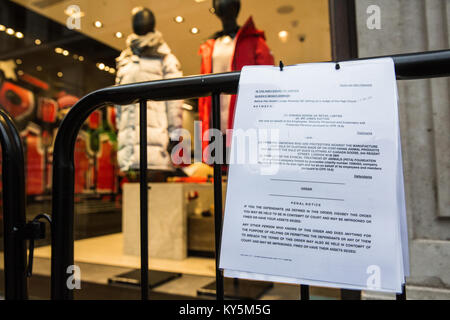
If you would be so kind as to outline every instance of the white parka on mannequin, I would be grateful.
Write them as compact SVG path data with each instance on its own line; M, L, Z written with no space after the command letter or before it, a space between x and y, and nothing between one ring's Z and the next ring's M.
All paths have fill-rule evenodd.
M160 32L156 31L142 36L132 34L127 39L127 47L116 60L117 68L116 84L124 84L170 78L181 77L182 73L179 62L163 39ZM182 101L147 101L147 108L148 169L170 171L174 170L167 149L169 141L169 135L182 126ZM118 131L118 161L121 172L139 168L139 104L124 106L116 106L116 120Z

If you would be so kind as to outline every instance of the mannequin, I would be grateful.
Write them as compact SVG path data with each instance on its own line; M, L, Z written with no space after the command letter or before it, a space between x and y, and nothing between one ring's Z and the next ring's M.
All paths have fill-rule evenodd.
M219 18L222 24L222 30L216 33L208 40L200 46L199 54L202 56L201 74L228 72L231 71L240 71L245 65L274 65L274 59L265 41L265 36L263 31L257 30L251 16L241 28L236 21L241 7L241 0L213 0L212 3L215 11L215 15ZM227 130L232 129L234 117L234 110L236 102L236 95L221 95L221 130L225 134ZM210 128L211 120L211 97L199 98L199 114L202 125L203 134ZM232 139L226 139L225 147L230 145ZM210 143L207 141L203 141L203 150Z
M221 21L223 29L213 35L213 37L201 45L199 52L202 58L201 70L201 74L234 71L240 71L245 65L274 65L274 59L265 41L264 32L256 29L251 16L242 27L238 26L237 19L241 6L240 0L213 0L213 5L216 15ZM233 128L234 113L236 101L236 95L221 95L220 101L221 125L221 130L224 135L223 152L223 163L226 163L226 149L231 146L231 135L228 130ZM212 98L208 97L199 99L199 115L202 122L202 138L206 132L210 127L211 117ZM225 292L232 295L241 287L245 292L248 285L240 283L238 279L234 279L232 285L225 284ZM208 145L209 141L203 141L203 151ZM226 173L227 167L222 165L222 173ZM209 161L204 156L203 161Z
M164 40L161 33L155 29L156 21L153 13L149 8L138 7L132 10L132 25L134 33L128 36L126 41L127 47L116 60L117 68L116 84L123 84L171 78L181 77L182 73L179 61L171 52L170 48ZM175 175L176 171L171 162L169 137L176 136L176 130L182 127L182 101L148 101L147 106L148 158L148 181L157 182L165 182L166 178ZM118 160L120 171L126 175L129 180L138 181L139 163L139 106L135 104L126 106L117 106L116 119L118 134Z

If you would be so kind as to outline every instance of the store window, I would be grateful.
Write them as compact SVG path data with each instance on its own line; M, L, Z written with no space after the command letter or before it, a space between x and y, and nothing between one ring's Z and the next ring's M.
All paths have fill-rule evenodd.
M227 28L220 20L211 0L119 1L9 0L0 2L0 107L11 114L20 132L25 150L26 172L27 221L42 213L51 213L51 202L53 146L58 127L66 114L81 98L92 91L119 83L155 80L166 74L177 76L213 72L224 72L239 69L259 54L260 64L275 63L282 59L285 65L330 60L331 52L328 1L287 0L282 3L270 0L242 0L234 32L220 32ZM91 114L80 132L75 147L75 260L81 271L83 293L79 296L88 299L97 298L100 286L110 286L111 297L138 298L138 289L117 290L118 284L138 282L139 254L139 232L137 216L133 216L136 209L137 175L130 159L120 160L121 140L119 123L125 109L109 105ZM193 177L177 177L155 174L149 181L167 184L155 186L150 192L150 218L158 223L150 226L150 265L155 279L160 279L160 283L153 283L155 292L185 296L197 296L203 287L214 281L213 205L210 179L211 167L195 164L190 173L197 172ZM133 14L139 11L136 7L148 7L154 15L156 36L132 36L137 27L132 24ZM49 232L46 239L38 242L35 254L35 275L49 281L50 236ZM194 120L202 119L202 101L193 100L182 101L182 121L179 125L194 134ZM258 39L260 48L239 47L232 40L247 33ZM179 224L179 229L171 228L164 219L174 207L176 211L171 218L186 217ZM156 62L140 73L132 70L136 65L146 68L139 56ZM35 287L31 291L35 298L49 298L44 288ZM283 298L297 298L298 290L294 287L292 295ZM169 51L176 59L166 62ZM178 191L180 198L167 199ZM231 103L228 97L223 97L223 103ZM166 115L156 121L167 122ZM216 47L216 54L206 51ZM282 291L273 292L273 298Z

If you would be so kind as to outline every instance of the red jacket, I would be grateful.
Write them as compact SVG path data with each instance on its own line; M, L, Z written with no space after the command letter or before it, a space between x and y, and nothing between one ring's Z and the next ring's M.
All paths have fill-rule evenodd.
M274 65L274 59L269 48L266 43L264 32L256 29L251 16L244 25L239 30L236 36L235 49L231 63L231 71L240 71L245 65ZM209 39L200 46L199 53L202 57L201 74L207 74L212 72L212 59L215 39ZM199 116L202 123L202 136L210 127L212 97L199 98ZM234 115L236 100L236 96L232 95L230 103L228 122L228 129L233 128ZM203 141L203 151L209 143Z

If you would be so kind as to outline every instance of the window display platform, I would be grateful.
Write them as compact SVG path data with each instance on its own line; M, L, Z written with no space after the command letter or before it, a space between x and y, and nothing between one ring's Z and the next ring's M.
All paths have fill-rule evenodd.
M127 255L123 254L124 250L123 245L123 233L115 234L80 240L75 241L75 261L85 263L97 264L136 269L140 269L140 257ZM215 263L214 259L208 258L189 257L182 260L176 260L149 258L149 268L153 270L194 275L215 277ZM36 248L34 253L35 257L51 259L51 249L49 245L44 247Z
M82 290L76 290L75 299L113 299L126 300L131 299L136 300L140 299L140 288L135 286L116 286L108 284L108 280L118 275L130 272L140 268L140 261L139 257L123 255L123 237L121 233L75 241L75 263L81 268ZM189 257L181 261L150 258L150 269L168 272L181 273L181 276L157 286L150 290L150 300L185 299L214 299L214 297L206 294L199 295L199 290L208 286L215 280L215 264L214 259L208 258ZM35 257L33 271L33 276L30 280L30 296L33 298L48 299L50 295L50 259L51 255L50 246L35 248ZM299 286L288 284L274 283L272 288L259 297L260 300L299 300ZM340 290L324 288L311 287L311 299L340 299ZM1 290L1 274L3 267L3 253L0 251L0 292Z

